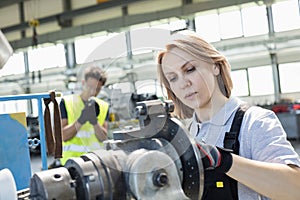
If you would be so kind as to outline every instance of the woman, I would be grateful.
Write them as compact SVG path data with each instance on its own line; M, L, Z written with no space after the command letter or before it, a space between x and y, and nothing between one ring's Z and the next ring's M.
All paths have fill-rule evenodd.
M166 45L166 49L158 54L158 70L162 83L165 87L169 99L173 100L175 107L175 114L180 118L193 118L189 133L195 138L202 157L203 165L205 169L205 179L203 199L239 199L243 200L252 199L299 199L300 191L300 159L287 139L286 134L277 117L272 111L255 106L248 107L244 113L238 137L239 146L237 155L222 148L226 131L229 133L236 111L246 103L231 95L232 83L230 75L230 65L224 56L217 51L213 46L193 33L181 34L177 33L171 41ZM224 180L218 181L220 173L225 176ZM239 183L234 187L234 181Z

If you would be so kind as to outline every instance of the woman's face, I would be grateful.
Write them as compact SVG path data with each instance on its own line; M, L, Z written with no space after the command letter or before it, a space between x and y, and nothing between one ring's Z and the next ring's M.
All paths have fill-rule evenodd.
M216 77L219 73L219 68L214 65L213 62L206 62L197 58L178 48L173 48L165 54L162 60L162 70L166 78L170 85L170 88L177 97L185 104L193 109L204 108L209 105L216 88L218 87Z

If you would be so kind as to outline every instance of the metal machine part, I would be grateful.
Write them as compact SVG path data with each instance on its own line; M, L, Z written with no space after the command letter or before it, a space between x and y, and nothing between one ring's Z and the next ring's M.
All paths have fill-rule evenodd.
M17 199L16 185L12 172L7 168L5 168L0 170L0 183L1 187L0 192L0 200L11 199Z
M85 154L78 158L72 158L68 160L64 167L38 172L33 175L30 185L30 199L39 200L49 199L54 200L72 199L85 200L105 200L122 199L126 200L141 199L145 200L156 199L173 199L177 200L192 199L201 199L203 190L204 176L202 164L199 153L191 138L189 138L187 131L179 121L169 115L172 110L172 106L171 102L167 102L163 103L159 100L152 100L138 103L136 114L140 121L140 129L132 129L120 131L114 133L114 140L106 141L106 150L98 150Z
M170 157L166 154L162 152L154 150L142 153L138 152L137 151L137 155L131 154L128 159L130 163L128 166L130 166L128 177L128 183L130 187L132 193L135 199L164 199L181 200L185 200L189 199L184 193L181 187L181 181L178 175L178 171L174 163Z
M48 170L42 171L33 175L33 176L30 183L30 198L33 199L47 199L51 200L58 199L76 199L75 190L76 184L75 180L72 180L68 170L65 168L60 167L62 168L58 168L55 170Z
M30 116L26 116L26 120L28 129L28 142L30 153L37 154L35 153L40 154L41 152L40 143L40 139L39 122L38 117L36 116L28 115Z

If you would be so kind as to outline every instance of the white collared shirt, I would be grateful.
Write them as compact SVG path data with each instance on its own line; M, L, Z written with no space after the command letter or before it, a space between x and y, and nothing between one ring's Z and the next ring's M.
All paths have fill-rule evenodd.
M276 163L291 164L296 165L300 167L300 160L298 155L290 143L287 139L286 134L280 122L274 112L257 106L251 106L246 112L243 119L239 136L240 146L240 156L254 160ZM236 111L240 105L244 102L235 97L231 97L229 100L217 114L209 121L198 123L195 113L194 113L190 129L190 133L198 142L202 142L216 146L223 147L224 133L229 131ZM239 183L238 186L239 199L247 200L258 199L269 199L261 196L249 188Z

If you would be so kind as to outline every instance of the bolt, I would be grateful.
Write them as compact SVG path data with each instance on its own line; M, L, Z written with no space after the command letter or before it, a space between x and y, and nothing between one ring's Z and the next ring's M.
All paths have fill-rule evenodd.
M155 186L162 187L168 184L169 180L168 179L167 173L162 171L156 171L153 176L153 183Z

